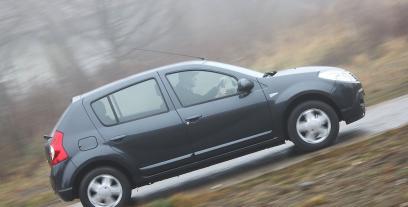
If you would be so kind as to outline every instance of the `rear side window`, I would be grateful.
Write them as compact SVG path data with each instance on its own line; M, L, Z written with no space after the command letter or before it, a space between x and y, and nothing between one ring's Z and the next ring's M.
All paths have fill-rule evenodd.
M156 114L162 113L167 111L167 107L161 93L158 85L155 80L151 79L137 84L122 90L110 95L114 108L120 122L128 121L130 120L137 119Z
M168 111L168 109L157 83L153 78L149 80L145 81L126 88L112 94L93 103L93 107L97 115L103 124L108 125L112 125L116 123L115 116L116 116L118 122L125 122L146 117L149 116L162 113ZM107 99L107 104L104 104L106 111L113 111L113 123L108 121L106 123L105 120L104 113L98 113L95 107L98 102L101 102L105 99Z
M100 99L92 104L92 106L96 114L101 122L105 125L111 125L116 124L116 121L114 113L111 107L110 106L109 101L107 97L103 97L105 98Z

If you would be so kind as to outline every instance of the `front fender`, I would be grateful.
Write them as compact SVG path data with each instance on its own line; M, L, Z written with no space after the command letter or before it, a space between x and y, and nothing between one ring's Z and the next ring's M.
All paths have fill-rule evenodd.
M296 80L289 77L285 78L280 78L275 80L272 78L266 83L267 87L263 88L267 96L273 119L273 131L275 131L277 136L283 137L286 136L286 131L285 133L286 126L284 125L288 115L287 111L296 100L307 95L318 95L330 99L333 90L336 82L331 81L323 80L312 77L305 76L304 78L299 79L299 76Z

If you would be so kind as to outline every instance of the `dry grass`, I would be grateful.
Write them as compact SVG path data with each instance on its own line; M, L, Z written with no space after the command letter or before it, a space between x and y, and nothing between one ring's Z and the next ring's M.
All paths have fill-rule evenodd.
M319 155L281 170L264 175L254 179L213 192L202 190L198 192L178 194L169 198L144 205L149 207L220 206L339 206L396 206L408 202L408 144L406 140L408 136L408 125L400 129L393 130L368 140L339 148L324 154ZM305 182L313 183L309 188L303 188L299 185Z
M408 39L404 37L389 40L382 43L369 50L356 54L344 52L348 55L351 54L350 57L333 57L331 58L346 59L343 63L335 66L342 67L348 69L357 75L363 83L367 95L366 97L368 105L378 103L382 101L400 96L408 93ZM337 36L323 35L306 40L300 40L285 44L275 49L280 52L275 52L270 55L260 56L253 64L253 68L257 68L262 71L308 65L320 65L331 53L339 48L342 49L344 45L351 44L354 36L347 34L338 34ZM326 65L331 63L322 63Z
M327 198L324 194L321 194L319 195L314 196L309 199L305 200L304 203L300 204L299 207L311 207L320 205L328 203Z
M408 34L402 31L408 27L407 21L396 21L397 18L407 19L403 16L408 13L408 1L400 1L362 0L357 2L356 1L333 1L332 6L321 11L318 16L309 17L300 23L288 28L278 28L272 43L265 42L259 43L258 52L255 56L254 61L248 63L252 68L262 71L268 71L310 65L325 65L342 67L351 70L360 78L367 92L367 101L369 105L408 93Z
M47 206L58 202L58 198L54 194L50 186L48 178L49 169L48 164L44 162L36 163L36 167L24 169L28 171L15 171L21 173L17 173L10 177L0 183L0 206L26 207L37 206Z
M2 167L7 176L1 177L0 188L0 207L4 206L21 207L50 206L63 206L62 202L53 192L48 179L50 169L42 151L43 144L43 140L39 139L35 139L29 145L25 155L22 155L19 159L9 160ZM41 137L39 134L35 137Z

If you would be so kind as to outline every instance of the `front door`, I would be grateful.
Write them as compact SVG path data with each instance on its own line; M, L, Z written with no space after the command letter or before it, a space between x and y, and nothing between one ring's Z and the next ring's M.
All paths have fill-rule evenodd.
M171 88L179 104L177 111L187 127L189 138L193 141L192 148L195 157L199 159L203 159L217 155L267 140L272 138L271 125L271 117L264 93L256 80L254 80L255 86L249 94L244 95L237 92L237 83L238 77L228 74L210 70L187 70L164 75L167 81L167 85Z

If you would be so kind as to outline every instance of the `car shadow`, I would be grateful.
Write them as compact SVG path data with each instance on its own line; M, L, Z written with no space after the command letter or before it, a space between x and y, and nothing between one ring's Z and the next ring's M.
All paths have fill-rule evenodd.
M277 165L281 163L289 161L305 154L297 153L293 150L293 144L289 141L287 144L257 152L212 166L185 174L180 176L171 178L166 180L155 183L151 185L153 190L147 193L142 193L144 187L134 190L134 194L132 197L132 205L146 203L153 200L170 196L176 193L195 189L199 187L207 186L216 185L219 181L242 174L256 171L268 165ZM350 129L339 134L336 144L347 142L368 133L367 131L359 129Z

